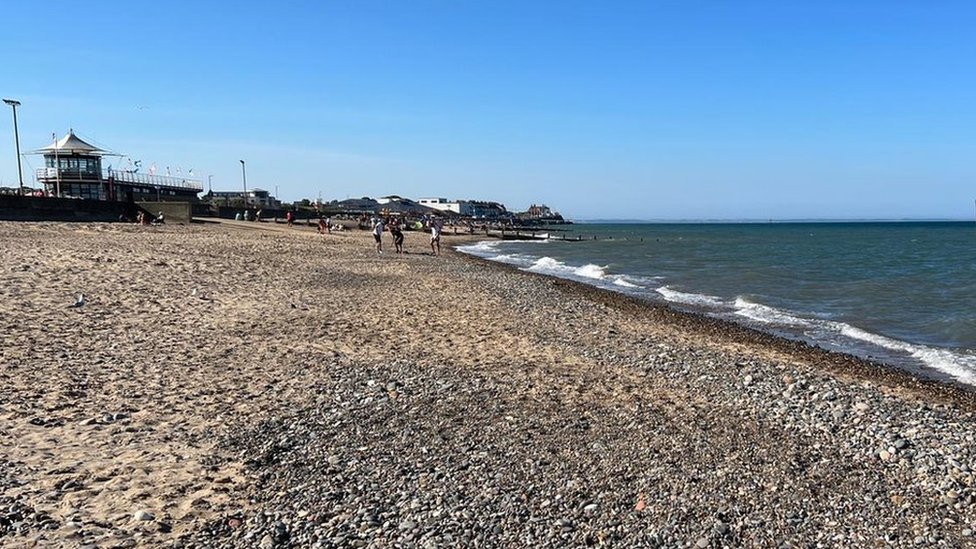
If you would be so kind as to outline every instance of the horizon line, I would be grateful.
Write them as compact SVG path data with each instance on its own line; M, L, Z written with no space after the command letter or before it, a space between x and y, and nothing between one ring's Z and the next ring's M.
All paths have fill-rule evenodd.
M604 218L600 217L588 218L567 218L567 220L580 223L603 223L612 224L617 223L622 224L626 223L645 224L700 224L706 223L721 224L765 224L788 223L861 223L932 222L965 222L976 223L976 219L966 218L821 218L743 218L739 219L729 218L702 218L698 219L690 218L671 219L661 218L644 219L630 218Z

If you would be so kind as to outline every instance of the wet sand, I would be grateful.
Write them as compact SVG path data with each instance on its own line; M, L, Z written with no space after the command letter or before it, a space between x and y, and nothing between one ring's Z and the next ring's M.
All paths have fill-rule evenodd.
M465 238L446 235L442 257L430 256L425 235L407 232L407 254L376 254L367 231L320 235L305 227L229 222L212 225L138 227L129 225L0 223L0 442L0 546L410 546L723 546L832 545L957 546L969 544L976 526L972 392L703 317L652 306L627 297L462 256L447 249Z

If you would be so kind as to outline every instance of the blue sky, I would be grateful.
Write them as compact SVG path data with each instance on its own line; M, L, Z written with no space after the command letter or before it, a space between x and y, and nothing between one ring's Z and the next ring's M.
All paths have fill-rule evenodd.
M418 1L402 2L13 2L4 7L4 31L0 35L0 95L23 101L18 111L22 149L34 149L72 126L79 135L144 163L213 176L215 190L240 187L240 158L247 160L249 187L278 188L283 199L397 195L500 200L517 210L542 201L573 218L689 219L892 218L974 218L976 161L976 6L962 2L502 2ZM0 115L0 179L3 185L17 184L10 109ZM24 176L29 181L41 158L29 157Z

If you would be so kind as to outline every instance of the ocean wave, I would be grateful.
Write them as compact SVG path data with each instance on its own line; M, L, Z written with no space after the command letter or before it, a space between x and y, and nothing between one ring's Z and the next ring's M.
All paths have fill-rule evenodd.
M812 324L810 320L800 318L780 309L754 302L745 297L739 296L734 303L734 311L736 314L755 321L763 323L773 324L797 327L808 327Z
M675 290L667 286L662 286L655 289L656 292L662 296L668 301L690 305L719 308L726 306L725 302L721 298L704 294L688 293Z
M587 264L574 269L574 274L585 278L602 279L606 278L607 275L605 266L603 267L593 264Z
M571 265L552 257L515 253L504 253L499 241L488 241L457 247L460 251L495 261L514 265L525 270L558 277L580 280L593 285L622 292L647 296L651 288L668 302L707 309L715 316L819 344L841 351L863 356L886 356L895 363L906 359L963 383L976 386L976 355L973 351L946 349L910 343L867 331L844 322L817 318L804 318L802 314L759 303L753 298L739 296L733 301L710 295L678 291L666 285L660 286L661 277L612 274L608 272L608 267L595 264Z
M533 263L533 258L519 254L498 254L500 255L488 256L486 259L503 263L525 267Z
M951 376L959 381L972 385L976 385L976 355L931 347L919 344L914 344L872 333L844 323L832 323L837 325L838 332L848 338L866 342L884 349L905 353L922 363L931 368Z
M849 350L855 341L883 351L887 356L906 356L931 369L951 377L965 384L976 385L976 353L937 348L924 345L911 343L871 332L843 322L817 319L802 318L784 310L753 302L740 296L735 302L735 314L739 315L764 325L771 325L800 331L815 342L834 342L840 345L841 350ZM842 341L837 341L839 335Z
M573 266L551 257L546 256L536 260L527 270L544 274L552 274L556 276L572 276L597 280L602 280L607 277L606 266L600 266L593 264L588 264L581 266Z
M635 289L642 288L642 286L631 281L632 279L624 275L614 275L612 278L613 282L611 282L615 285L625 288Z
M480 241L472 244L457 246L456 249L461 252L482 257L494 255L498 253L498 246L501 241Z

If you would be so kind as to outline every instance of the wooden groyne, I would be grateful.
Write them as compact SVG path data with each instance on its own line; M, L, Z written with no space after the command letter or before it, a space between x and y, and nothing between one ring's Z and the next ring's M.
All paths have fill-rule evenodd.
M528 241L551 240L570 242L577 242L591 240L597 240L596 236L588 237L580 234L568 235L563 232L541 229L490 229L484 232L485 236L497 238L504 240L519 240Z

